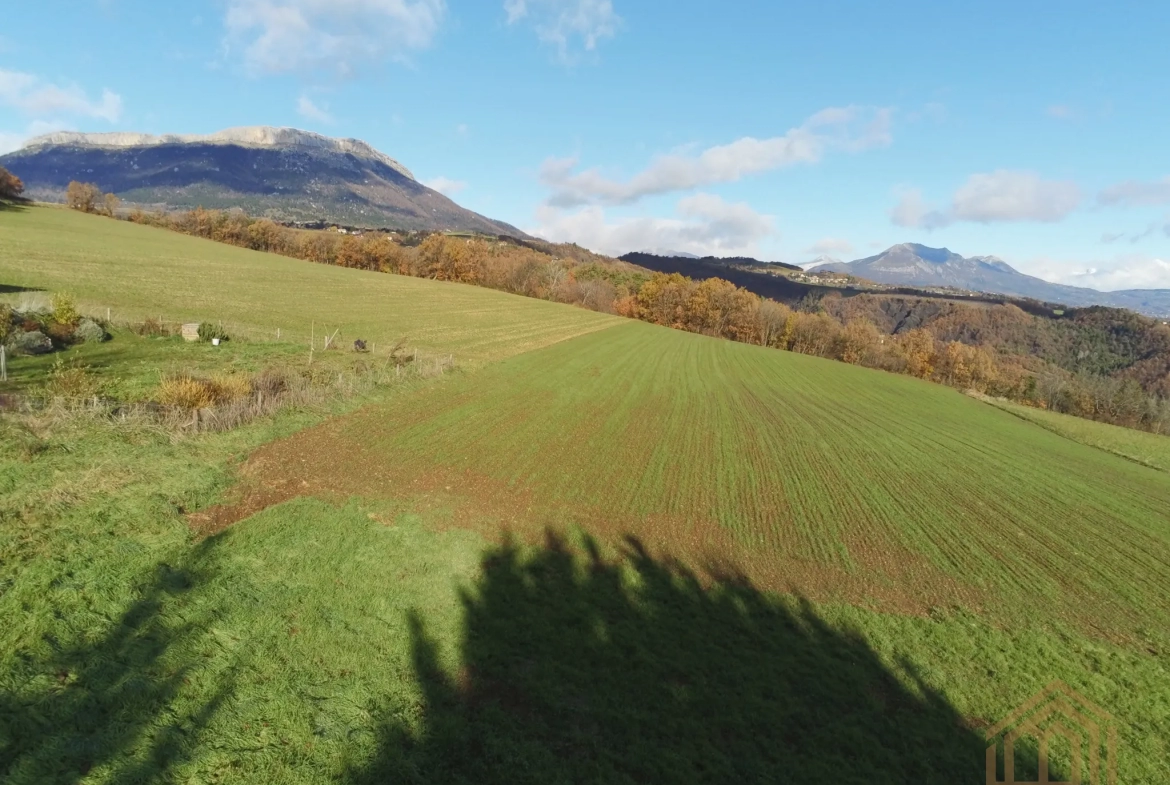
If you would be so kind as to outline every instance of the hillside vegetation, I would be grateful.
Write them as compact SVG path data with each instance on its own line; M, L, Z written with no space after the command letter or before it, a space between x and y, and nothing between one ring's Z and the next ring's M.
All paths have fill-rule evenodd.
M294 262L289 259L61 209L33 208L18 212L0 212L0 281L9 286L69 291L102 315L108 306L116 319L139 319L152 315L171 322L221 320L235 333L274 338L279 327L283 341L302 341L307 348L311 334L342 328L339 340L360 338L389 345L404 336L433 353L458 352L462 361L473 363L495 359L619 322L613 317L534 300L529 307L517 309L512 296L473 286L436 287L433 282Z
M1170 433L1170 327L1155 320L1110 307L1067 310L1031 301L966 303L925 296L867 294L799 283L789 278L741 268L733 258L725 264L631 254L623 258L644 261L660 271L677 262L699 279L650 271L629 263L598 256L577 246L511 238L437 234L298 230L236 212L198 210L175 214L130 212L127 219L254 250L269 251L322 264L466 283L630 317L669 327L906 374L1043 408L1157 433ZM69 185L68 205L81 211L117 215L117 199L91 185L75 182Z
M147 392L171 362L212 374L216 362L250 371L270 360L306 370L308 324L317 319L383 342L405 335L467 369L312 407L289 408L230 431L191 434L107 416L96 408L0 413L0 618L15 620L0 630L0 777L9 783L175 781L246 782L717 782L766 780L785 770L804 782L983 782L983 731L1054 679L1061 679L1118 717L1120 782L1160 783L1170 732L1163 687L1170 664L1170 476L937 385L841 363L678 331L460 284L313 264L60 210L0 212L0 281L12 301L70 288L87 308L239 324L235 346L183 345L175 338L123 338L70 351L128 395ZM24 391L51 358L15 358L9 370ZM1023 745L1020 776L1037 779L1034 748ZM1058 749L1053 775L1067 777L1070 760Z
M1170 477L1063 438L947 389L893 375L636 324L628 324L511 358L464 379L367 409L259 452L248 467L266 493L280 481L324 492L394 495L399 489L462 487L467 515L508 527L574 523L618 537L627 533L687 561L736 564L758 584L819 597L922 612L936 605L968 604L1012 617L1039 597L1052 616L1125 635L1157 623L1170 603ZM322 456L288 476L295 455Z

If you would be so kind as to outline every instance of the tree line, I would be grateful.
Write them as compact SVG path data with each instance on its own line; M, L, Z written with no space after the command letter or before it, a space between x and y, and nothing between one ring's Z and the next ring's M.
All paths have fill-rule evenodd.
M826 297L791 305L764 298L721 278L694 280L680 274L651 273L635 265L598 256L576 246L500 238L298 229L236 211L198 209L182 212L118 211L118 204L89 184L71 183L69 206L254 250L276 253L317 263L476 285L633 318L680 330L811 355L915 377L1091 419L1162 433L1170 433L1170 381L1170 329L1150 331L1146 319L1136 334L1156 336L1155 347L1138 347L1147 355L1124 368L1146 366L1144 385L1140 374L1118 377L1058 362L1062 353L1084 357L1079 343L1039 337L1033 317L1012 306L929 305L927 314L914 319L908 314L889 312L899 299L874 296ZM1106 356L1118 363L1137 349L1116 338L1122 348ZM1082 330L1086 336L1114 335L1099 326Z

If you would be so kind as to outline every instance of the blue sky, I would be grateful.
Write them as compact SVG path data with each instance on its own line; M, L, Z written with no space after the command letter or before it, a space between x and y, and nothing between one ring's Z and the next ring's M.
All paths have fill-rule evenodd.
M614 0L213 0L161 3L142 0L40 0L8 7L0 24L0 150L51 129L205 133L240 125L291 126L368 141L467 207L549 237L613 253L646 248L739 255L802 263L823 252L848 261L905 240L949 248L965 255L998 255L1029 274L1105 289L1170 286L1170 4L1151 2L821 2L817 3Z

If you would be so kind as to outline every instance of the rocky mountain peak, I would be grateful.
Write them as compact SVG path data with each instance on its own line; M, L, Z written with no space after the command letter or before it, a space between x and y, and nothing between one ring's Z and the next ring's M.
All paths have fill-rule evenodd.
M413 180L414 176L405 166L361 140L349 138L331 138L316 133L293 128L265 126L247 126L227 129L210 134L171 134L155 135L132 132L85 133L66 131L50 133L31 139L24 145L24 149L52 146L107 148L126 148L155 147L165 145L233 145L252 148L299 149L348 154L382 163Z

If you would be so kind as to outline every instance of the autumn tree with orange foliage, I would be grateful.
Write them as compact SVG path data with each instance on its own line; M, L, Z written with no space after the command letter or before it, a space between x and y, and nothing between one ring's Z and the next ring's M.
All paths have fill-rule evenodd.
M899 335L896 344L903 354L909 374L921 379L929 379L934 372L935 338L927 329L918 328Z
M0 203L5 202L16 202L21 201L24 188L22 180L4 167L0 167Z
M94 213L102 194L99 188L94 184L71 181L67 187L66 194L66 203L67 207L86 213Z
M469 283L474 283L479 280L487 254L486 245L482 240L454 238L436 234L428 237L419 247L417 251L422 274L426 277L439 280Z

